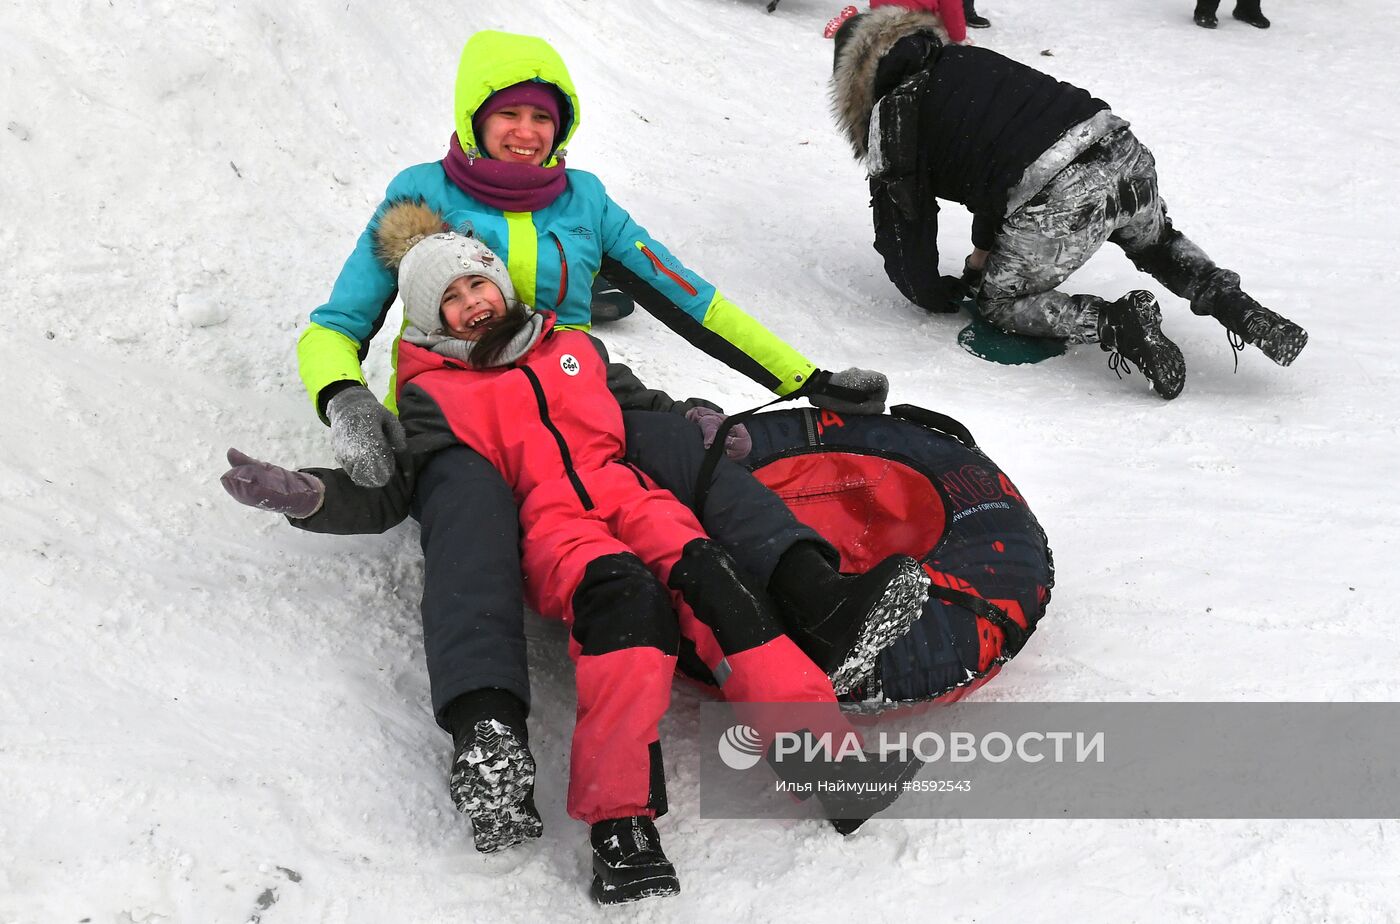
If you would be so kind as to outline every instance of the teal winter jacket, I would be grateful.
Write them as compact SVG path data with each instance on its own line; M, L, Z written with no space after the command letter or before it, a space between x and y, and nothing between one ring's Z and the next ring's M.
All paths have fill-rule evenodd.
M329 301L314 310L297 346L301 374L312 400L323 412L321 392L337 381L365 382L360 366L372 338L377 334L397 294L395 275L374 256L374 234L379 218L393 202L418 199L439 213L454 230L473 232L506 261L518 298L528 304L555 312L561 327L588 330L591 322L591 287L599 271L661 321L696 346L781 396L801 387L816 367L718 292L710 283L684 266L607 194L599 178L587 172L568 169L566 190L550 205L533 213L505 212L474 199L450 180L440 161L412 166L397 175L336 280Z

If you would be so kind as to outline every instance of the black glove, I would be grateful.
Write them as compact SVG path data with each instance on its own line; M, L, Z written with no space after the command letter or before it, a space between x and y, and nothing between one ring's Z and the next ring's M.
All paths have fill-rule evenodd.
M406 449L406 437L399 419L373 396L368 387L356 385L338 392L327 404L326 411L331 427L332 454L356 484L365 487L383 487L388 482L395 468L394 452Z
M319 478L303 472L293 471L250 457L231 447L227 452L227 459L231 468L220 479L222 486L235 500L250 507L284 514L295 519L306 518L317 512L322 505L325 489Z
M972 256L965 259L963 274L958 281L966 287L969 297L975 297L981 287L984 276L984 268L974 268L971 264Z
M942 289L942 301L934 308L929 310L939 313L952 313L962 310L964 300L975 299L975 289L968 281L967 273L965 272L963 278L947 275L939 277Z
M834 373L819 370L812 375L802 392L813 405L840 413L855 414L883 414L889 389L888 378L879 372L856 368L850 368Z

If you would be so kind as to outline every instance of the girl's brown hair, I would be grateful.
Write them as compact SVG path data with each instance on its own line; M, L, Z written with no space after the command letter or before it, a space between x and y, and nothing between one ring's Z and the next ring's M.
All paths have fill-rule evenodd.
M531 313L524 303L513 299L508 306L507 312L501 319L490 325L487 331L473 344L468 356L469 365L478 368L488 368L502 364L500 360L513 339L529 321Z

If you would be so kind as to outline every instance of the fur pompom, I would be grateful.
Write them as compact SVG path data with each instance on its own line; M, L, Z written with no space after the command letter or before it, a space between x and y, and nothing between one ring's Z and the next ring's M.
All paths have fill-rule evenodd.
M396 270L403 258L412 247L427 237L450 229L439 214L421 200L400 200L387 206L380 218L375 229L375 255L387 269Z

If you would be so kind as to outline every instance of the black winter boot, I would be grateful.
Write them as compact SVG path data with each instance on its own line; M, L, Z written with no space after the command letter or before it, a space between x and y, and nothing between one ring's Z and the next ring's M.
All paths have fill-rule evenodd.
M500 689L485 689L461 695L448 706L446 718L455 740L449 790L457 809L471 818L475 848L487 854L542 835L542 822L532 799L536 767L528 747L524 705L515 695Z
M1271 23L1262 13L1260 9L1260 0L1238 0L1233 13L1233 18L1260 29L1266 29L1270 27Z
M766 595L754 592L740 576L738 565L726 550L711 540L695 539L686 544L671 571L667 584L690 606L698 620L710 628L724 653L733 654L763 645L785 633Z
M852 756L836 761L810 760L803 758L818 751L810 732L804 731L806 739L798 752L779 757L776 743L769 748L766 758L775 775L790 787L790 792L801 801L815 795L826 817L838 833L847 837L874 815L893 804L903 792L904 786L924 768L925 763L916 756L881 755L862 751L863 758Z
M1193 313L1214 316L1232 335L1231 344L1239 351L1247 344L1256 346L1271 360L1282 367L1290 365L1309 341L1307 332L1294 322L1261 305L1239 287L1239 275L1228 270L1219 272L1192 303Z
M769 589L780 604L787 634L829 675L836 693L842 696L861 684L873 671L880 653L907 633L922 613L931 581L917 560L905 555L889 556L863 574L848 576L836 572L815 543L798 542L781 557L770 579Z
M1216 13L1218 6L1218 0L1203 0L1197 3L1194 14L1194 21L1196 25L1209 29L1215 29L1218 25Z
M1184 359L1179 348L1161 332L1161 312L1152 293L1144 290L1134 290L1102 309L1098 323L1101 349L1111 353L1110 366L1116 373L1122 370L1130 371L1129 365L1138 368L1161 397L1168 400L1175 398L1183 389L1185 376Z
M991 26L991 22L977 13L975 9L975 0L964 0L964 8L966 25L971 28L987 28Z
M615 285L599 274L594 280L591 296L591 319L593 323L617 321L632 314L635 308L635 303Z
M601 904L625 903L646 898L679 894L680 886L674 867L663 853L658 833L652 819L642 816L629 817L601 821L592 825L590 833L594 876L591 888L592 899Z
M917 757L889 758L880 759L872 755L864 762L848 760L841 762L841 771L836 780L844 784L829 794L818 793L818 798L828 819L836 831L843 836L849 836L875 814L891 806L902 794L905 784L912 780L924 768L925 763Z

